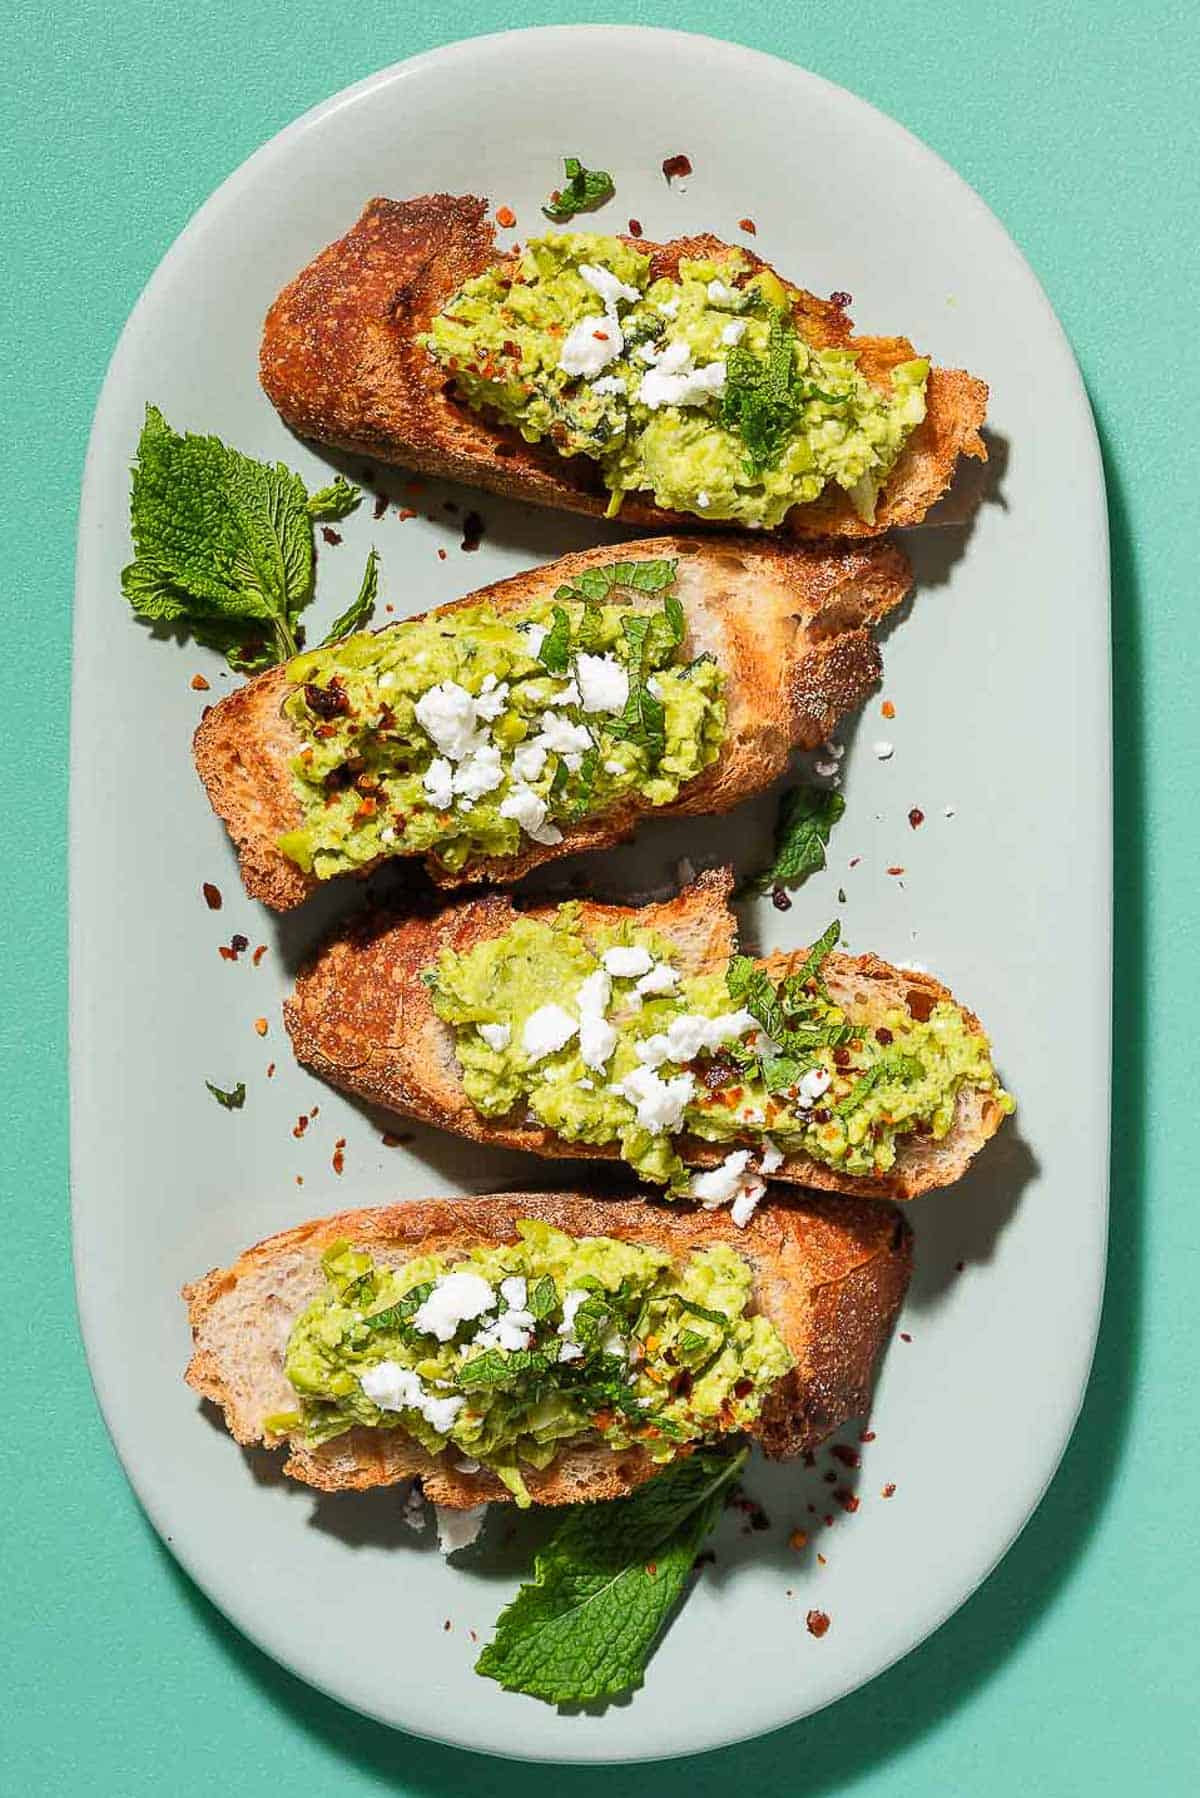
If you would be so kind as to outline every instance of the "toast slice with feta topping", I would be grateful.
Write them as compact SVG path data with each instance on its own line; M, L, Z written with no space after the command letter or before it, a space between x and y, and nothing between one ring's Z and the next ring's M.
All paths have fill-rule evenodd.
M183 1289L195 1346L185 1377L196 1393L221 1408L228 1428L239 1444L287 1448L286 1473L325 1492L390 1485L419 1475L431 1500L457 1510L513 1496L487 1467L464 1468L461 1449L431 1453L401 1428L357 1427L316 1445L298 1427L281 1427L298 1400L285 1372L285 1356L294 1321L325 1287L322 1254L342 1242L391 1267L431 1254L454 1261L479 1244L512 1242L520 1220L538 1219L575 1237L606 1236L668 1253L674 1265L717 1244L728 1244L753 1270L751 1310L763 1314L786 1343L793 1365L771 1390L752 1429L768 1456L785 1460L812 1448L869 1406L876 1370L906 1290L911 1268L910 1231L894 1208L817 1198L764 1205L744 1232L724 1215L633 1200L607 1202L580 1195L538 1193L411 1202L336 1215L277 1234ZM532 1502L547 1506L620 1497L662 1469L638 1444L613 1451L594 1437L566 1441L548 1466L522 1468Z
M523 501L602 516L610 500L595 463L582 454L559 455L550 442L535 443L465 405L419 339L463 284L501 260L484 198L436 194L399 202L376 197L347 234L320 253L276 298L265 321L260 354L261 384L287 424L304 438ZM935 367L928 372L925 419L915 428L884 484L870 521L859 514L848 493L832 483L817 501L792 507L780 529L784 535L811 539L830 535L865 538L920 521L950 485L960 458L987 459L981 431L986 411L987 385L967 372ZM826 301L798 291L791 308L795 331L815 350L849 350L872 385L889 389L892 371L914 358L906 338L854 337L840 295ZM654 244L643 238L623 240L651 258L651 277L676 276L682 259L723 259L731 248L710 235ZM620 517L634 527L697 528L697 516L663 510L644 492L626 495ZM775 273L741 245L737 253L753 272Z
M466 1092L454 1028L439 1016L430 984L443 951L461 956L509 931L520 916L551 921L559 908L545 905L519 912L509 896L493 895L452 905L432 915L371 915L339 928L301 972L283 1013L297 1058L324 1078L362 1100L489 1145L520 1149L545 1157L621 1158L617 1142L567 1140L519 1103L505 1116L485 1116ZM750 1212L762 1178L840 1193L905 1200L956 1181L1012 1108L1012 1100L993 1082L959 1086L945 1134L917 1133L898 1137L894 1163L884 1171L850 1172L808 1153L770 1151L770 1127L712 1142L687 1134L674 1138L673 1148L688 1167L739 1174L732 1184L712 1179L692 1192L705 1203L733 1202L736 1216ZM577 914L583 937L592 941L626 923L656 934L670 946L672 967L682 976L724 973L737 949L737 922L729 903L733 874L725 869L706 872L673 900L636 907L578 901ZM941 1003L954 1007L961 1028L987 1052L981 1024L932 975L895 968L871 954L855 955L827 954L820 971L830 998L862 1034L888 1033L888 1020L927 1021ZM774 955L757 964L776 984L799 971L807 955L803 949ZM798 1081L799 1106L819 1100L808 1075ZM570 997L556 991L545 995L550 1002ZM752 1157L729 1162L749 1146Z
M901 603L911 583L907 559L893 544L803 545L734 538L667 537L580 552L484 588L427 617L450 617L463 607L487 605L501 616L552 600L561 588L617 563L674 561L673 595L683 609L682 656L711 657L722 673L726 724L717 758L682 786L674 801L656 807L637 789L623 791L608 807L562 823L553 842L522 834L518 854L473 859L456 871L432 853L425 862L436 883L450 888L473 880L514 881L542 862L581 850L608 847L630 836L646 813L725 813L781 775L794 748L816 748L877 684L882 663L872 629ZM237 845L246 892L278 910L292 909L317 889L318 878L284 853L279 841L304 823L292 769L305 741L283 705L293 687L286 664L259 675L206 712L194 738L195 763L213 806ZM660 595L630 593L630 603L647 609L661 603ZM355 870L367 874L383 855Z

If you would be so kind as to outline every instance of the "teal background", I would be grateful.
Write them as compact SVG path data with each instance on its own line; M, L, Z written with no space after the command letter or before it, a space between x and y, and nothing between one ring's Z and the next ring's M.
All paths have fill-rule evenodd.
M1075 346L1101 427L1112 519L1117 811L1116 1043L1112 1245L1101 1343L1083 1417L1049 1495L1004 1564L951 1622L901 1665L829 1712L758 1742L652 1772L658 1793L700 1798L731 1786L760 1793L1176 1794L1194 1790L1200 1485L1195 1446L1200 1255L1194 1150L1197 969L1196 449L1200 26L1192 6L1011 2L1001 9L931 0L773 0L737 11L708 0L666 6L466 0L452 17L441 5L298 0L5 4L0 9L6 91L0 189L4 599L20 667L2 666L0 913L4 926L0 1153L5 1160L4 1337L3 1684L5 1789L23 1794L253 1794L302 1788L342 1798L377 1792L585 1797L632 1786L639 1773L514 1767L414 1741L354 1716L295 1681L237 1635L177 1569L134 1503L95 1409L75 1324L68 1244L64 821L73 539L80 473L92 410L118 333L145 280L195 208L260 143L312 104L377 68L451 38L516 24L604 21L663 23L728 36L804 64L876 103L938 150L981 192L1031 260ZM1046 884L1071 888L1071 867L1046 868Z

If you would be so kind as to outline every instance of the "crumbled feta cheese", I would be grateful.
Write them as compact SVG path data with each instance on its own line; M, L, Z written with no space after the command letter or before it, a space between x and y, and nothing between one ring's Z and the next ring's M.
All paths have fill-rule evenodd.
M394 683L395 677L393 671L386 671L379 676L376 685L381 689L389 689Z
M873 745L873 750L876 757L881 760L890 759L894 753L894 746L891 742L884 740L878 740Z
M560 1349L558 1358L560 1362L569 1362L576 1361L582 1358L584 1352L581 1346L572 1341L566 1341Z
M615 776L622 775L625 771L624 764L616 760L607 760L604 764L604 771L609 774Z
M429 689L416 703L414 710L418 722L431 738L440 754L457 763L480 746L481 738L477 728L476 701L470 693L455 681L445 681Z
M558 844L562 839L561 829L546 822L548 808L545 802L527 785L516 783L501 803L499 810L502 817L513 819L532 840L545 845Z
M721 334L721 342L726 345L734 346L739 343L747 327L747 321L742 318L736 318L729 321L723 328Z
M514 778L523 782L530 782L539 778L545 766L547 752L538 742L521 744L514 752L511 765Z
M447 811L453 802L453 772L450 761L443 757L438 757L431 762L423 777L423 786L430 803L436 811Z
M605 1015L611 996L611 981L607 972L602 968L596 970L583 981L576 994L576 1002L580 1015L579 1035L581 1056L586 1065L598 1071L604 1070L616 1047L617 1030L606 1021Z
M692 1176L688 1193L709 1209L728 1203L739 1190L751 1159L751 1150L736 1150L729 1153L716 1168Z
M606 310L600 315L590 314L580 319L572 328L563 341L559 358L559 366L566 374L588 378L599 375L624 350L624 338L615 311Z
M614 374L601 377L591 384L593 393L603 396L611 394L625 394L625 383L621 376Z
M639 977L649 972L654 963L651 954L642 946L623 947L619 946L606 950L601 960L605 971L613 977Z
M542 714L540 733L535 740L536 745L560 755L581 754L594 746L592 736L585 726L574 724L568 719L551 712Z
M617 1091L635 1106L638 1123L653 1133L674 1132L680 1128L686 1107L694 1095L695 1083L692 1074L684 1073L664 1081L660 1076L648 1067L638 1067L620 1082Z
M672 320L677 316L680 303L680 297L676 295L658 304L657 309L661 316Z
M533 1337L534 1321L531 1315L523 1310L512 1309L492 1321L472 1339L471 1346L482 1350L497 1349L507 1352L515 1352L528 1348Z
M677 970L664 961L654 964L648 972L636 981L635 991L643 995L654 995L672 990L678 983L680 977Z
M588 1289L570 1289L564 1296L562 1309L563 1313L562 1320L557 1333L563 1337L568 1337L572 1334L576 1315L581 1306L586 1302L590 1295Z
M572 678L561 688L555 693L549 696L546 703L553 706L564 706L578 704L580 700L580 693L576 681Z
M578 1032L578 1021L560 1005L552 1002L537 1009L525 1021L522 1043L523 1049L531 1061L536 1062L561 1049Z
M819 1067L808 1070L798 1082L797 1101L802 1109L809 1109L828 1089L831 1083L832 1076L826 1069Z
M622 282L614 272L602 266L580 263L577 269L585 284L599 296L606 309L615 309L617 302L623 300L632 304L641 298L638 288Z
M724 361L714 361L700 368L694 367L687 343L679 343L669 347L642 379L636 394L637 400L653 411L664 405L684 407L700 405L712 395L721 393L725 387L726 367Z
M707 285L706 292L708 300L711 305L722 307L737 304L738 298L737 292L721 279L713 279Z
M746 1227L766 1189L764 1181L755 1176L750 1176L731 1203L730 1214L735 1225L740 1228Z
M626 705L629 691L629 677L627 669L617 657L611 654L599 655L581 653L576 659L576 675L582 708L585 713L609 712L620 713Z
M463 1509L434 1505L439 1550L444 1557L470 1546L476 1541L482 1529L488 1508L485 1504Z
M929 973L929 969L919 961L913 960L902 960L895 963L896 967L901 970L924 974Z
M489 1283L480 1275L466 1271L453 1271L438 1278L433 1290L413 1315L413 1324L418 1332L434 1335L441 1343L452 1339L459 1324L494 1309L497 1302L495 1293Z
M785 1158L783 1153L773 1139L765 1134L762 1139L762 1151L758 1170L765 1175L775 1172L783 1162Z
M741 1038L755 1027L755 1021L747 1011L742 1010L712 1018L697 1014L684 1014L671 1020L665 1032L654 1035L637 1045L638 1057L653 1068L666 1061L682 1064L690 1062L703 1050L714 1050L729 1041Z
M524 1310L527 1300L527 1282L525 1276L515 1275L507 1277L500 1282L500 1292L507 1306L512 1310Z
M382 843L389 844L396 840L396 829L390 825L383 828L380 832L380 839Z
M840 761L845 754L845 746L831 739L822 744L822 752L835 760Z
M643 343L634 351L637 357L648 364L655 363L659 354L652 343Z
M506 1023L482 1023L477 1026L479 1034L486 1044L496 1052L503 1052L508 1046L511 1039L511 1027Z
M439 1398L427 1390L414 1370L392 1361L384 1361L363 1370L360 1379L360 1386L365 1395L383 1411L417 1410L438 1434L447 1434L466 1400L458 1396Z
M460 763L453 777L453 793L474 801L499 786L503 778L500 751L495 745L485 744Z
M477 717L489 721L495 720L502 714L509 694L509 682L498 682L494 674L488 674L483 681L480 692L476 697L475 706Z

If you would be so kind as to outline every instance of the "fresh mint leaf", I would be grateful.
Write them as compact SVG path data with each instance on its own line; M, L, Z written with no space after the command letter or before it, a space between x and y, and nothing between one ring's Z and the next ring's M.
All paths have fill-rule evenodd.
M307 509L311 519L342 519L355 510L361 502L362 490L339 475L333 482L312 494L307 501Z
M844 813L845 801L841 793L833 789L798 786L787 791L781 799L775 828L773 862L753 883L755 890L766 891L776 886L795 887L826 865L826 851L832 829Z
M457 1376L458 1384L465 1389L489 1386L509 1381L518 1375L546 1373L558 1360L558 1342L549 1342L541 1348L512 1350L488 1349L460 1366Z
M228 1110L240 1110L244 1105L246 1094L245 1082L238 1082L236 1086L229 1090L223 1090L211 1082L204 1081L208 1090L222 1107Z
M536 1323L542 1321L552 1313L558 1302L557 1285L552 1275L547 1274L542 1276L529 1292L527 1299L527 1308Z
M653 766L666 750L665 707L651 692L647 684L647 649L651 620L646 613L622 618L622 629L625 640L625 659L629 674L629 691L624 710L607 724L608 734L615 739L632 741L644 748Z
M573 820L583 817L591 805L599 763L600 755L599 749L594 745L583 752L576 780L576 791L569 814Z
M797 1084L806 1070L806 1063L788 1055L773 1056L764 1054L761 1062L764 1083L769 1093L785 1092Z
M809 983L815 981L822 987L821 970L826 959L840 939L840 923L835 919L811 947L799 969L787 977L781 988L781 997L785 1006L792 1011L800 1009L806 998L805 989Z
M793 393L794 329L787 313L782 308L772 312L765 357L758 357L750 348L731 348L726 363L726 378L718 414L721 424L739 434L746 449L746 469L752 475L761 475L779 455L796 414L797 400Z
M378 596L378 552L373 546L369 553L358 593L354 601L334 622L323 641L323 646L331 644L358 631L366 629L372 619Z
M174 433L156 407L148 406L132 473L130 525L137 559L122 572L122 589L136 614L151 621L186 625L199 642L220 649L237 669L257 668L288 658L297 652L297 623L313 594L313 527L309 496L301 478L281 464L259 462L225 446L218 438ZM323 491L344 505L343 482Z
M674 585L677 578L677 559L655 558L638 561L620 561L585 570L557 590L555 597L561 600L583 599L598 602L605 600L616 590L627 590L642 593L656 593Z
M683 1592L698 1549L721 1513L726 1494L746 1461L746 1450L731 1454L701 1451L678 1461L626 1499L573 1506L535 1561L533 1577L499 1616L494 1637L476 1661L476 1671L510 1689L556 1704L606 1701L640 1685L653 1645Z
M569 616L561 606L556 605L553 609L553 622L542 642L538 652L538 658L547 671L556 674L565 673L569 665L571 649L571 628Z
M611 175L604 171L587 169L577 157L565 157L564 162L565 181L562 188L554 191L542 208L546 216L556 221L568 220L580 212L594 210L611 198L615 191Z
M417 1310L432 1293L435 1283L431 1280L411 1288L399 1301L383 1310L365 1315L361 1321L367 1328L376 1331L387 1331L404 1330Z

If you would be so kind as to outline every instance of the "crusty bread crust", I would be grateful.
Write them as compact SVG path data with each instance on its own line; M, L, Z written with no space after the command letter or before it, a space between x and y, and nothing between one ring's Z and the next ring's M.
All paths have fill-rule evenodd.
M303 437L543 506L602 515L609 500L595 465L582 457L563 458L548 444L529 445L514 430L474 412L450 393L446 376L416 341L463 282L500 260L484 198L435 194L401 202L374 198L348 233L317 256L274 301L265 322L260 355L261 383L287 424ZM891 473L871 524L858 517L845 493L834 487L813 504L792 508L781 530L792 537L872 537L895 526L917 524L951 483L959 456L987 459L981 435L989 392L984 382L962 371L933 368L927 385L927 414ZM813 346L854 349L866 378L885 387L893 368L916 354L906 338L853 337L851 322L840 304L802 292L793 309L797 330ZM656 245L644 239L626 240L651 256L652 277L675 275L681 259L718 255L730 246L707 234ZM661 510L646 496L634 494L625 498L620 517L631 525L697 529L696 518ZM740 248L754 270L768 267L750 249Z
M463 1472L456 1450L433 1458L400 1430L357 1429L318 1447L266 1432L263 1418L295 1408L296 1398L282 1371L287 1340L296 1314L324 1287L319 1258L328 1245L343 1238L392 1266L428 1252L459 1257L475 1243L514 1240L517 1220L537 1217L576 1236L608 1235L667 1250L677 1261L717 1241L729 1242L755 1269L754 1307L768 1315L787 1343L796 1364L770 1396L755 1430L768 1454L781 1459L800 1454L867 1409L878 1363L906 1291L911 1268L911 1236L900 1214L890 1207L822 1199L764 1204L742 1232L725 1215L640 1201L608 1202L577 1195L537 1193L409 1203L341 1214L299 1226L256 1245L234 1263L184 1287L195 1348L185 1377L194 1390L220 1407L238 1443L288 1447L285 1472L321 1490L364 1489L420 1475L432 1500L459 1509L512 1496L488 1470ZM547 1505L621 1497L659 1470L638 1447L614 1452L597 1443L570 1443L546 1470L524 1470L534 1501Z
M298 1060L354 1096L489 1145L516 1148L549 1158L619 1159L619 1147L567 1142L529 1117L497 1122L480 1116L463 1091L452 1029L438 1017L421 976L445 946L459 952L509 929L517 910L506 894L453 904L435 915L372 915L338 928L299 975L294 993L284 1004L285 1022ZM776 1181L868 1197L907 1200L959 1178L980 1146L998 1130L1003 1114L993 1096L973 1088L962 1089L952 1130L940 1141L915 1136L900 1144L893 1169L879 1176L851 1175L803 1155L790 1154L772 1177ZM687 975L720 968L736 949L736 921L728 903L733 881L729 869L707 872L674 899L636 909L637 922L670 940L678 952L676 965ZM870 1023L897 1006L925 1018L937 1002L954 996L929 974L901 971L875 957L832 954L823 975L834 998ZM722 1160L729 1147L684 1137L677 1146L688 1164L708 1167ZM582 900L581 919L584 931L629 917L633 908ZM777 981L801 964L805 950L772 956L763 964ZM966 1012L969 1029L982 1030L977 1018ZM554 907L539 907L530 916L550 916Z
M861 703L880 679L881 657L871 629L903 600L911 573L904 555L891 544L809 546L756 540L670 537L577 553L482 589L431 616L485 602L502 611L525 609L586 569L622 559L663 556L678 560L676 593L684 605L688 628L684 654L712 653L726 676L727 728L721 754L662 814L724 812L771 783L783 771L792 748L820 745L846 713ZM280 852L277 838L303 821L288 769L302 742L281 706L287 691L286 668L278 667L260 675L207 711L196 733L193 753L211 802L237 844L246 891L278 910L301 903L320 884ZM520 854L453 874L431 859L426 864L437 883L450 888L474 880L513 881L540 863L584 849L609 846L631 835L649 807L634 793L613 808L564 828L561 845L525 844ZM631 601L655 610L658 601L634 595Z

